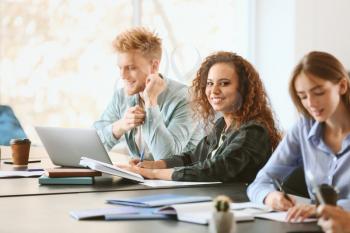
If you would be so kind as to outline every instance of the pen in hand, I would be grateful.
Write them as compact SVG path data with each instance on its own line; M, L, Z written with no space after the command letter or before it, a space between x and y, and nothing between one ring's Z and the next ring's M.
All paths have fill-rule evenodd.
M282 192L285 199L286 199L294 205L294 201L291 198L285 191L282 187L281 183L278 178L276 178L270 174L271 173L266 172L267 176L271 179L275 187L278 191Z

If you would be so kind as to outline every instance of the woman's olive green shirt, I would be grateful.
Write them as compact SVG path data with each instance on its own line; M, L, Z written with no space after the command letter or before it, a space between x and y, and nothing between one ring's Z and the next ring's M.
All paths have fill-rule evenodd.
M241 125L238 129L234 129L224 132L225 124L224 119L220 118L216 122L209 134L202 139L195 149L172 157L164 160L169 168L175 167L172 176L172 180L183 181L211 181L234 182L252 182L256 176L257 172L264 166L272 153L272 147L270 137L267 129L260 124L254 121L250 121ZM221 145L217 148L222 134L224 135L224 139ZM217 149L213 155L210 154Z

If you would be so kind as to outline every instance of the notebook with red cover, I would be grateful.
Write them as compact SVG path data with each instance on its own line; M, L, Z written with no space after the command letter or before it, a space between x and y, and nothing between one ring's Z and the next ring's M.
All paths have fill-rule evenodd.
M52 168L50 169L46 169L46 175L51 178L68 177L88 177L101 176L102 174L101 172L90 169L80 168Z

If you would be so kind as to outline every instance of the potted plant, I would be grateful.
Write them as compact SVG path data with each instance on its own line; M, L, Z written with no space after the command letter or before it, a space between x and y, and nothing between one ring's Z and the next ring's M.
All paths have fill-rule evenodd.
M236 223L234 218L234 214L230 211L230 206L231 200L228 196L220 195L214 199L214 210L212 214L212 216L209 222L209 227L210 233L234 233L236 230Z

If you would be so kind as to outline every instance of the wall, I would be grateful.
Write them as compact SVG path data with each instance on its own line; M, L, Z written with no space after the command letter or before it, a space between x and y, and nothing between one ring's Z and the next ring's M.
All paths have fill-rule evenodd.
M275 112L277 117L280 121L281 128L285 129L289 127L295 118L295 113L287 91L289 75L294 63L295 57L295 34L294 30L295 26L295 17L294 0L288 0L281 1L275 0L256 0L255 11L255 29L256 33L255 38L255 57L253 60L264 82Z
M321 50L329 52L338 57L345 66L350 70L350 26L347 25L350 21L350 1L346 0L286 0L282 1L276 0L255 0L254 19L255 25L254 56L253 60L261 75L264 81L275 111L280 121L280 126L285 130L291 127L295 121L297 117L294 107L289 97L288 90L288 81L292 70L295 65L305 53L314 50Z
M298 0L296 3L296 26L295 30L297 35L295 45L296 56L297 60L310 50L321 50L329 52L336 56L345 66L349 71L350 69L350 1L346 0Z

